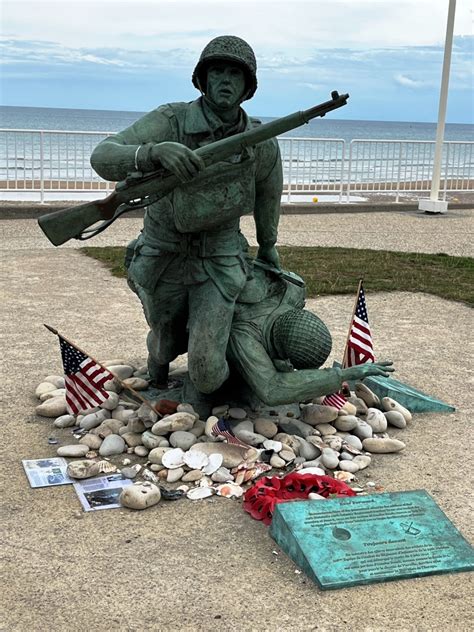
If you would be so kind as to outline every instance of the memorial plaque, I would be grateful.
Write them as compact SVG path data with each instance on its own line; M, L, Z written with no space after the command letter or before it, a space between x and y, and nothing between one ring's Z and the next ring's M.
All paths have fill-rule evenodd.
M281 503L276 506L270 532L277 543L310 578L323 590L436 574L474 570L474 550L425 490L405 492L388 493L333 499L326 501L318 500Z

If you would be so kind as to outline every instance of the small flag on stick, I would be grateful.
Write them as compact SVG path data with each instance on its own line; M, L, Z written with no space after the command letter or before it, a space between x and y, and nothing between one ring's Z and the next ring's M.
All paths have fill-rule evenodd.
M139 400L155 412L157 412L150 402L131 387L115 376L105 367L88 355L78 347L61 335L52 327L45 324L45 327L59 337L62 358L65 375L65 384L67 409L70 414L76 414L82 410L99 406L109 398L109 394L104 388L105 383L111 380L116 380L121 386L129 391Z
M66 400L68 412L76 415L79 411L98 406L109 398L109 394L103 387L107 381L114 379L113 374L80 351L59 335L60 346L65 375Z
M343 362L342 367L345 368L375 361L375 357L373 351L373 346L367 311L362 279L359 283L357 294L343 356ZM322 402L323 405L332 406L341 410L347 401L342 391L327 395Z
M331 406L339 410L343 408L347 401L344 396L340 393L334 393L324 397L322 404L326 406Z
M228 420L221 418L214 424L211 429L211 435L215 437L221 437L227 440L228 443L240 446L241 447L250 448L251 446L239 440L235 435Z
M375 361L372 338L368 318L364 289L360 280L355 306L344 353L343 368L345 368Z

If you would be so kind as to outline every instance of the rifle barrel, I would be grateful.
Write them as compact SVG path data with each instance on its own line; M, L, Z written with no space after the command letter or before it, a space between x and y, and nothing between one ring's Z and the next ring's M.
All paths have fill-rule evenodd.
M157 173L147 174L142 178L133 177L117 184L114 192L104 199L43 215L38 221L41 228L53 245L58 246L73 238L79 239L86 229L102 220L110 220L96 230L88 231L90 238L108 226L122 212L114 213L123 204L124 211L133 209L133 201L150 197L155 200L165 196L181 183L175 175L161 169ZM297 112L196 149L195 153L201 156L207 166L241 152L246 148L260 143L296 128L316 117L323 116L328 112L343 106L347 103L348 94L339 95L335 90L330 100L306 110Z

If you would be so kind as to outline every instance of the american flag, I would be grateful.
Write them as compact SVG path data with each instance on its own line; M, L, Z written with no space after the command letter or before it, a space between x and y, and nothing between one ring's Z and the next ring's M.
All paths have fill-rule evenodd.
M347 401L341 392L337 392L339 393L335 393L325 396L322 402L322 405L336 407L339 411L345 405Z
M375 361L371 333L369 324L364 290L361 283L360 283L356 306L350 329L347 345L344 358L344 368Z
M65 384L67 409L70 414L76 414L80 411L89 408L98 406L109 398L108 392L104 390L103 386L105 382L114 378L113 374L80 351L59 335L61 352L65 375Z
M228 443L236 445L247 448L250 448L251 446L239 440L235 435L228 420L221 418L214 424L211 429L211 435L215 437L222 437L227 440Z

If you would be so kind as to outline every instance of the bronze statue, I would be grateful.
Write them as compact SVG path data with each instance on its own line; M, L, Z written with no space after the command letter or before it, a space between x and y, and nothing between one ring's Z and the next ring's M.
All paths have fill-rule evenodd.
M226 351L236 298L244 286L250 271L244 252L248 244L239 229L239 216L253 212L256 223L259 259L277 267L279 263L276 244L282 185L281 161L277 141L271 139L206 169L202 176L204 161L192 150L251 128L259 123L249 118L240 106L242 102L252 97L257 87L255 55L249 45L236 36L216 37L204 49L192 77L193 83L203 95L194 102L166 104L147 114L127 129L100 142L90 158L93 167L105 180L122 180L132 171L150 172L162 166L179 178L181 186L147 208L143 230L137 241L129 271L129 278L140 298L151 331L147 340L150 374L156 385L166 385L169 362L182 353L189 352L189 374L196 388L203 393L213 393L229 375ZM222 218L218 226L211 230L183 233L176 228L175 215L185 211Z
M301 291L289 291L297 277L280 272L276 243L282 185L282 167L276 136L346 104L348 96L332 92L332 100L264 125L246 115L240 104L254 95L257 85L255 54L248 44L236 36L215 37L204 49L192 76L193 85L201 91L201 97L190 103L172 103L160 106L123 131L102 141L91 155L91 165L105 179L118 181L115 192L104 199L40 217L39 224L54 246L64 243L70 238L87 239L104 230L121 213L147 205L143 231L127 248L128 282L141 300L150 330L147 340L149 372L154 386L166 389L170 361L188 350L189 378L182 392L196 393L196 402L217 391L229 376L229 361L252 389L265 403L285 403L338 389L341 379L341 370L314 370L325 360L313 351L330 337L322 322L301 308ZM255 264L260 267L253 277L254 262L247 256L248 244L239 229L239 218L253 212L259 247ZM306 337L314 347L308 357L311 371L289 371L287 359L302 351L301 343ZM281 276L277 284L262 273L261 265ZM375 366L368 375L392 370ZM253 342L243 332L260 332ZM244 287L237 312L234 319L236 301ZM300 296L293 308L289 297ZM256 290L259 300L247 300ZM282 285L284 279L291 279L288 287ZM275 319L274 311L286 313ZM87 228L104 219L99 227Z
M228 359L231 366L243 379L260 401L268 405L276 405L303 401L339 391L344 381L360 380L370 376L388 376L393 370L389 361L370 363L343 369L333 368L320 369L330 354L332 343L331 336L325 324L314 314L304 309L305 301L305 289L303 280L295 274L271 269L267 266L261 266L256 262L253 278L248 281L237 302L228 347Z

